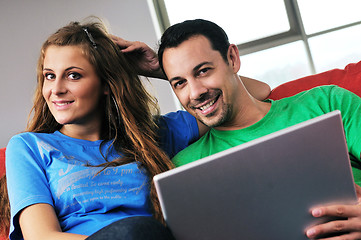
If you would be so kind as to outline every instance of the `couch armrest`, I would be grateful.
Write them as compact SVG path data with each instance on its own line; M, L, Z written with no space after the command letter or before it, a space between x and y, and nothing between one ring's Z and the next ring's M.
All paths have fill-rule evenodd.
M6 148L1 148L0 151L0 179L5 173L5 152Z
M313 75L308 76L288 82L280 85L272 90L269 98L276 100L282 98L291 96L296 94L302 91L308 90L314 87L322 85L337 85L350 91L356 94L361 97L361 60L360 62L348 64L344 69L335 69L331 70L321 73Z

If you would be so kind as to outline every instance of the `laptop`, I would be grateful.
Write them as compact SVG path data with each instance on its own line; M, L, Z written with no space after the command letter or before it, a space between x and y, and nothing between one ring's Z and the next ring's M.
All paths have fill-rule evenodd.
M177 240L245 239L249 240L276 239L306 239L305 229L310 226L331 220L326 218L318 219L311 217L310 208L319 205L340 203L347 204L355 204L357 200L347 147L345 140L340 111L334 111L227 150L157 175L153 177L165 219Z

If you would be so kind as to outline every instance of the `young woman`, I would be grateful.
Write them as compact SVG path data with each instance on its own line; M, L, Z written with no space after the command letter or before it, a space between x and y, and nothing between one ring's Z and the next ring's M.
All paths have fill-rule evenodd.
M95 239L172 239L170 232L161 224L162 216L154 187L151 180L154 175L172 168L171 157L199 137L200 132L196 121L191 115L182 111L155 118L157 108L154 99L147 93L132 64L133 58L127 58L109 35L102 24L98 22L82 24L73 22L57 31L46 40L42 47L37 70L37 85L34 101L32 118L25 133L18 134L11 139L7 147L6 158L7 181L11 208L11 222L10 239L34 239L38 240L67 239ZM149 48L145 46L145 53L155 56Z

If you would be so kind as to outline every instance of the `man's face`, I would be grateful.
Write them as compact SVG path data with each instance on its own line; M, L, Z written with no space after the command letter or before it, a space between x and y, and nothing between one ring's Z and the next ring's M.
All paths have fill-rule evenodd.
M240 94L238 90L240 82L237 77L237 73L239 69L239 58L238 63L234 63L233 51L231 47L228 52L228 63L224 60L219 52L212 49L211 44L206 37L199 35L191 38L185 41L175 48L169 48L164 51L163 58L163 66L166 74L176 95L185 109L199 120L209 127L216 127L231 124L235 116L237 109L236 104Z

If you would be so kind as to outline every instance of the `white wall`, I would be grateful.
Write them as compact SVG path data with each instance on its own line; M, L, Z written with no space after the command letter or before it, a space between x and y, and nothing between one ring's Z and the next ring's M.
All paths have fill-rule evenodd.
M79 21L90 15L95 15L106 19L110 24L112 33L129 40L140 40L155 48L158 40L156 32L148 5L147 0L21 0L0 0L0 27L1 31L0 42L0 148L5 147L11 136L24 130L32 104L32 97L36 82L36 64L40 47L47 37L61 27L72 21ZM155 90L154 94L158 97L162 113L177 110L177 104L171 92L168 82L154 79L152 83Z

